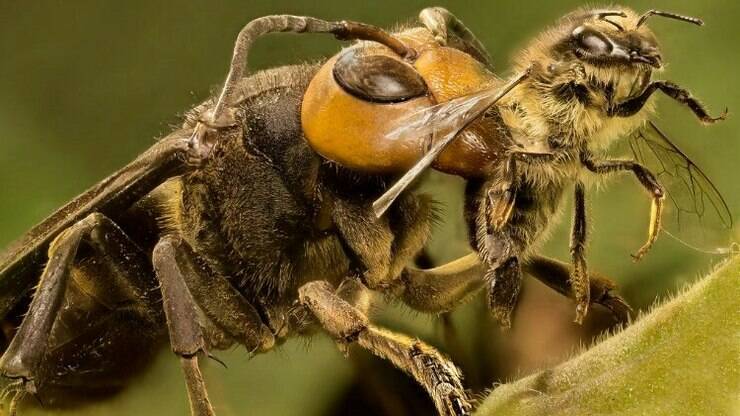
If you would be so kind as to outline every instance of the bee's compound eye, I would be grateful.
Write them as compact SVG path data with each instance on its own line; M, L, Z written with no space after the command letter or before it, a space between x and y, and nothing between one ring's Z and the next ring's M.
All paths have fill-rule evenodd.
M581 43L590 51L595 54L607 54L610 52L611 46L610 44L606 42L601 38L597 36L593 35L587 35L582 39Z
M584 26L580 26L571 33L573 37L577 42L579 47L593 55L607 55L611 53L613 48L612 43L602 34L593 30L582 27Z

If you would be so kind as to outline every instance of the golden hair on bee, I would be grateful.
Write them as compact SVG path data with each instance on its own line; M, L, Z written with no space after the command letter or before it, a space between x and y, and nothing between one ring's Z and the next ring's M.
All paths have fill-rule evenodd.
M646 25L636 26L641 16L629 8L616 7L607 11L600 9L579 9L563 17L553 26L534 38L514 59L514 68L519 71L534 64L529 88L515 91L512 98L520 102L518 114L526 116L520 122L529 137L545 134L556 137L563 145L574 146L588 145L595 149L605 148L612 140L627 133L643 123L654 109L650 102L633 116L616 118L608 114L609 107L640 92L650 80L653 70L660 69L646 62L638 62L629 58L629 48L639 45L650 54L657 53L658 45L654 35ZM615 56L605 55L606 50ZM511 122L517 122L508 116Z

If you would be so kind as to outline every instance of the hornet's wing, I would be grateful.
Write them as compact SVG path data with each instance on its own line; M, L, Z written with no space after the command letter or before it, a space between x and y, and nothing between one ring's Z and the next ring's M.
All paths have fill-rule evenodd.
M66 204L14 242L0 254L0 317L4 316L28 290L36 284L42 267L46 260L46 252L50 243L60 232L94 212L100 212L115 220L125 210L169 177L179 174L186 168L185 156L191 131L182 130L173 133L158 142L128 165L92 187Z

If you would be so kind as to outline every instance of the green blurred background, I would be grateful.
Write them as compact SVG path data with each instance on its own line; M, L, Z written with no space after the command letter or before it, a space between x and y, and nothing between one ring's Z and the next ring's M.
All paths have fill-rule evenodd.
M364 4L347 1L181 1L153 2L47 1L19 2L0 0L0 246L4 246L66 201L133 158L178 122L183 111L206 97L224 79L236 33L247 21L263 15L282 13L311 15L328 19L350 19L385 26L413 19L422 7L444 5L464 21L488 47L498 69L505 70L510 56L537 32L571 9L583 5L582 1L461 1L457 2L377 1ZM206 362L204 370L217 414L303 415L360 414L353 411L378 401L377 413L402 414L411 412L410 397L420 394L398 374L359 353L347 361L324 336L315 336L309 348L303 340L290 341L280 350L250 359L242 349L217 353L229 369ZM656 8L702 17L708 24L702 28L656 19L650 23L661 41L668 66L663 77L690 88L716 114L726 106L730 108L730 120L708 128L701 127L686 110L663 98L659 98L659 124L702 166L724 194L736 218L740 212L740 186L733 176L740 158L739 125L733 110L740 109L739 42L740 3L729 1L660 1L623 2L637 10ZM529 278L513 330L504 335L487 319L480 299L443 319L418 315L392 304L377 313L379 323L432 342L460 362L472 387L489 386L563 360L578 346L612 324L606 315L596 309L582 329L572 324L573 305ZM628 256L643 242L647 224L648 200L632 178L625 176L590 194L591 238L588 257L591 267L616 279L632 306L642 309L709 269L717 258L692 251L663 237L645 260L634 265ZM185 414L187 406L177 360L164 351L151 370L121 394L109 400L65 412L69 414ZM331 55L341 45L327 36L274 35L257 43L250 56L252 67L258 69ZM460 211L460 180L435 174L425 186L446 203L445 223L439 226L429 250L436 263L467 253ZM543 251L567 259L567 214ZM43 411L29 408L27 415Z

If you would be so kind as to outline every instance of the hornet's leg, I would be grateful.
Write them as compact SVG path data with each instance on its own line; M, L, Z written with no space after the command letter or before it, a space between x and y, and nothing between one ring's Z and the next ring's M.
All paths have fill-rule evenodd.
M471 55L488 68L492 68L492 60L485 47L467 26L453 14L446 9L441 7L430 7L422 10L419 15L419 19L423 25L429 29L441 45L455 47Z
M413 263L415 257L421 252L432 233L433 222L436 217L434 201L429 196L421 194L407 195L399 197L394 206L390 208L386 214L389 224L394 236L392 247L393 252L388 276L395 277L400 276L406 266Z
M412 262L417 253L422 249L430 234L435 215L433 201L424 195L415 195L403 194L382 218L376 218L370 205L358 206L355 202L334 196L332 217L345 252L351 261L351 272L361 278L363 283L373 290L392 292L400 282L400 277L406 265Z
M273 332L262 320L258 312L230 283L227 279L214 273L198 261L197 255L184 241L177 237L169 236L161 239L154 249L153 261L157 277L160 281L171 344L174 353L179 356L187 384L192 415L209 415L213 414L201 373L198 366L198 353L207 353L206 340L196 312L200 309L211 322L230 337L252 351L263 351L272 347L275 341Z
M650 221L648 236L648 241L632 256L636 261L641 259L650 249L657 239L659 234L661 223L664 204L665 193L662 187L653 173L643 166L635 162L627 160L604 160L600 161L594 160L589 157L582 157L582 164L589 170L595 173L602 174L608 174L613 172L626 171L632 171L636 177L643 186L650 194L652 199Z
M332 287L327 282L315 281L306 284L299 289L299 301L309 309L328 333L342 343L356 343L376 355L389 361L415 379L425 388L432 398L439 413L445 416L469 415L471 408L461 383L461 375L455 366L434 349L417 340L376 327L370 324L366 315L335 293Z
M391 228L387 217L376 219L372 213L371 206L359 206L351 201L335 198L332 217L351 263L352 273L359 275L365 285L374 290L384 290L390 287L395 277L390 274L393 260L394 240L395 236Z
M461 258L438 267L430 269L420 269L407 267L402 274L403 287L398 296L405 304L418 311L433 313L437 313L450 311L462 303L485 285L484 273L486 269L481 262L477 253L472 253Z
M158 242L154 249L152 260L157 278L160 282L164 308L173 352L180 357L180 362L185 378L190 403L191 415L196 416L209 416L214 414L198 364L198 353L205 352L206 346L201 327L197 319L196 308L185 284L184 273L177 261L176 242L172 238L166 237Z
M169 178L182 174L191 168L182 162L190 156L188 146L189 131L179 129L157 142L133 161L98 184L69 202L29 231L21 244L14 245L0 261L0 316L4 317L14 305L18 304L26 293L37 283L38 276L36 267L28 267L47 253L50 242L65 230L95 212L118 212L127 209L132 202L140 199Z
M70 276L81 242L89 245L98 264L105 265L108 273L101 273L95 287L116 301L106 305L115 316L128 317L124 322L137 322L144 338L154 334L154 308L156 301L149 292L151 275L151 268L145 256L127 236L111 221L101 214L92 214L61 233L51 244L49 250L49 260L43 272L29 309L20 327L0 360L1 375L18 381L8 387L15 397L11 402L11 408L15 406L16 399L27 392L34 394L48 384L72 384L84 375L75 374L68 367L78 367L84 370L89 364L69 362L59 367L56 362L60 357L75 358L87 356L89 345L84 342L89 337L89 343L107 341L94 329L109 324L116 319L88 322L89 327L64 345L56 346L56 352L49 357L49 341L54 324L61 313L70 280ZM113 326L104 332L104 337L116 335L116 331L122 332L123 323L117 327ZM67 344L81 346L75 351L66 351ZM94 372L105 375L105 368L95 368ZM97 346L98 354L106 350L105 346Z
M212 271L203 261L199 261L198 256L186 242L180 239L170 238L168 244L172 246L177 265L182 272L181 276L195 305L207 316L209 320L230 337L251 351L266 351L273 347L275 342L273 333L260 316L256 308L243 297L226 277Z

